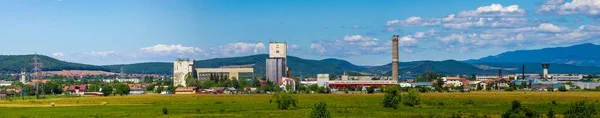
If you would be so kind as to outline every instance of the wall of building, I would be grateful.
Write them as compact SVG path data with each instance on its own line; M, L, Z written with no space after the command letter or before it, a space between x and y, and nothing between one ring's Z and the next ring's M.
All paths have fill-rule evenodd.
M174 86L186 86L185 76L189 73L193 74L194 72L194 67L195 65L193 60L177 60L174 62L174 66L173 71L174 69L173 78L173 82Z
M278 83L278 82L281 77L285 77L287 76L285 71L286 67L286 58L268 58L266 61L266 74L267 80L268 80L274 83Z

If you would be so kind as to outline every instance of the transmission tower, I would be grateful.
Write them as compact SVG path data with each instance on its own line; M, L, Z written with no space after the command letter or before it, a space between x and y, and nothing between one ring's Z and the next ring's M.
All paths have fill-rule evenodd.
M40 84L40 78L42 77L42 73L43 63L41 63L40 59L37 55L37 52L32 59L33 61L32 65L35 67L32 69L33 73L33 79L31 80L37 80L37 82L34 82L34 84L36 91L36 98L39 99L39 94L43 94L44 93L44 89L43 84ZM41 92L40 90L41 87Z

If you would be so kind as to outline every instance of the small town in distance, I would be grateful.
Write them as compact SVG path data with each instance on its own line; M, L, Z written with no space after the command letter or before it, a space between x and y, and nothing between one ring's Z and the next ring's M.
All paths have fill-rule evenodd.
M600 0L349 0L0 0L0 118L600 118L600 21Z

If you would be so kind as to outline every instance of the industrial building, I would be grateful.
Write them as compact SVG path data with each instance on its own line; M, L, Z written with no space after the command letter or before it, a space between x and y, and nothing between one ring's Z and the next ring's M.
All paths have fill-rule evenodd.
M217 76L230 79L234 78L238 79L243 78L254 78L254 68L249 67L245 67L241 66L243 67L232 67L212 68L198 68L194 69L196 70L198 80L210 80L211 78L212 77Z
M195 60L183 59L178 59L174 62L173 82L174 86L181 86L186 87L186 83L185 79L187 74L195 74L195 68L194 70L195 64Z
M288 70L287 65L287 45L286 43L276 42L270 42L269 47L269 58L266 59L266 79L274 83L279 83L279 79L283 77L287 77L287 75L286 71Z

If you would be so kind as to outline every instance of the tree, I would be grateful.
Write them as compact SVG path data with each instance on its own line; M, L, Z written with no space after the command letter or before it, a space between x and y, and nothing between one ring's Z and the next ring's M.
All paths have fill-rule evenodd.
M565 92L568 91L565 86L561 86L561 88L560 86L558 90L561 92Z
M115 85L115 89L114 94L117 95L115 94L122 95L128 95L130 91L130 89L128 85L124 83L119 83Z
M197 77L194 77L192 73L190 73L186 74L186 76L185 81L187 86L196 86L200 85L198 83L198 79L195 78Z
M594 105L592 104L586 104L586 102L584 101L578 101L571 105L567 111L564 114L566 118L593 118L598 112Z
M97 84L92 84L88 86L88 92L99 92L100 88Z
M327 104L324 102L318 102L314 104L312 109L310 118L331 118L331 116L329 111L327 111Z
M546 90L550 92L553 92L554 91L554 87L547 87Z
M527 82L526 81L522 81L519 87L519 89L523 89L526 88L527 84Z
M314 84L309 86L308 85L307 92L314 91L318 91L319 88L318 85Z
M273 98L278 105L278 109L284 110L288 110L296 107L296 106L298 102L297 98L293 95L289 93L277 93L279 94L274 94Z
M512 103L512 107L508 111L503 114L502 115L503 118L537 118L541 116L536 112L530 109L524 108L522 106L520 102L521 101L513 101Z
M156 93L160 93L164 90L164 86L162 85L158 85L158 86L155 91Z
M398 88L397 88L393 86L389 86L391 87L386 87L385 91L385 95L382 102L383 106L387 108L392 108L397 109L398 104L401 102L401 95L399 93Z
M113 89L113 88L110 84L106 83L104 83L101 88L102 88L102 91L101 92L106 96L110 95L111 93L112 95Z
M547 117L550 118L556 118L554 110L551 108L550 108L547 114Z
M403 100L402 101L404 105L413 107L420 104L420 96L419 92L415 91L417 90L412 89L410 90L409 90L408 94L401 97L405 97L401 99Z
M434 86L436 91L441 92L442 92L442 91L444 88L444 81L441 79L436 79L435 85Z

